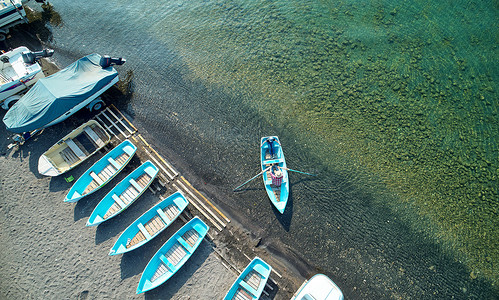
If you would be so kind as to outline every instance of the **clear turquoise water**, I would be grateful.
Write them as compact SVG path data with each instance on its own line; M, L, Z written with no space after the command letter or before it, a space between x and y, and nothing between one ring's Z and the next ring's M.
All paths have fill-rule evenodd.
M81 2L51 1L64 23L53 27L52 45L56 51L55 59L63 66L91 51L126 57L129 62L119 71L134 70L134 95L129 103L121 104L154 138L156 143L185 162L181 171L198 179L200 188L226 208L237 210L262 228L254 234L264 237L263 244L273 251L296 254L332 277L350 298L491 298L497 290L499 249L498 218L498 94L497 4L487 2L451 1L373 1L367 4L362 1L139 1L128 4L118 1L90 1ZM280 135L289 167L321 174L316 179L292 174L291 201L283 217L274 212L259 183L255 182L242 193L233 194L230 190L258 172L258 143L260 136Z

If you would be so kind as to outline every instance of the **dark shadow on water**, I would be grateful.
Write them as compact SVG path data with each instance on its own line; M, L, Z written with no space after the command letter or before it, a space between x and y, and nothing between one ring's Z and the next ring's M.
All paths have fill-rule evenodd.
M293 204L292 189L290 184L290 187L288 199L284 212L282 214L277 210L273 204L271 204L273 213L286 232L290 232L289 231L291 224L293 212Z
M282 214L272 205L274 215L275 215L277 220L279 221L283 228L286 232L289 232L292 221L293 211L293 187L295 187L307 182L313 181L317 180L313 178L303 178L299 180L294 182L295 183L290 183L289 195L287 204L285 209L283 213Z

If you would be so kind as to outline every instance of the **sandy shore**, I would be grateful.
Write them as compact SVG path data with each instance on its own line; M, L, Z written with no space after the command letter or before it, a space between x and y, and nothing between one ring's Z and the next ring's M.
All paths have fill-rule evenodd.
M135 295L137 284L144 267L155 252L182 223L179 219L173 227L139 250L120 256L107 256L109 250L121 232L148 207L159 201L159 198L148 191L131 207L114 219L98 227L85 227L86 219L103 195L110 187L76 204L67 204L62 201L71 184L66 182L63 177L51 178L39 176L37 172L37 162L40 155L69 130L67 122L49 129L42 134L19 149L13 149L0 157L1 180L0 193L0 299L198 299L221 299L237 275L224 267L219 259L214 253L212 243L204 241L199 248L178 274L161 287L145 295ZM92 162L88 162L71 174L76 177ZM2 128L1 134L4 138L9 133ZM5 139L2 139L2 149L6 146Z
M94 162L103 155L97 154L67 174L52 178L39 175L37 169L39 156L61 138L85 121L85 114L78 114L64 122L48 128L22 146L6 150L11 134L2 125L0 131L2 152L0 156L0 284L0 299L221 299L237 277L233 267L242 270L248 261L240 250L245 248L247 257L258 255L287 274L282 279L275 275L270 277L279 282L265 299L288 299L302 279L298 276L290 276L286 261L273 259L266 249L258 248L258 241L252 240L251 234L236 222L232 223L212 240L205 240L187 263L168 282L144 295L136 295L135 291L142 272L149 260L161 246L184 223L179 220L148 244L122 256L108 256L109 250L122 231L141 214L160 200L159 196L147 191L132 206L116 217L97 227L85 227L86 221L95 206L112 187L112 183L96 193L74 204L63 203L63 199L72 184L65 181L64 177L71 175L77 178ZM136 158L113 182L116 183L141 162ZM220 253L226 259L225 266L220 258ZM2 110L0 118L6 115ZM176 191L168 190L167 195Z

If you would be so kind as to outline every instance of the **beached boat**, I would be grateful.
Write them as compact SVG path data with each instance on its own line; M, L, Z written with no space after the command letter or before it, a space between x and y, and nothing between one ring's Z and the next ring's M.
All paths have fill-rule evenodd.
M0 101L3 109L8 110L21 96L16 94L20 93L34 84L41 78L45 77L40 65L38 64L37 60L42 57L48 57L52 56L54 51L49 49L37 52L32 52L26 47L22 46L7 52L0 55Z
M105 155L87 170L73 185L66 196L64 202L76 202L82 198L95 192L105 185L115 177L128 163L136 152L137 148L133 143L128 140L125 140Z
M97 121L92 120L83 124L61 139L44 153L40 156L38 163L38 171L41 175L50 176L58 176L76 167L110 142L110 136Z
M263 172L263 180L268 196L273 204L280 213L284 212L288 200L289 192L289 184L287 168L281 145L277 136L261 137L261 169Z
M120 236L108 254L113 255L122 254L126 252L131 251L143 245L155 237L169 226L182 212L187 206L189 202L181 192L178 191L151 208L131 224Z
M8 130L17 133L29 132L34 130L48 127L63 121L84 107L92 111L100 109L103 103L99 96L119 80L117 71L111 65L116 64L124 64L124 59L113 59L96 54L92 54L82 58L56 73L44 78L39 79L27 93L13 105L5 115L3 120Z
M86 226L94 226L108 220L117 215L130 206L133 202L139 198L152 182L158 173L158 169L154 164L149 161L146 161L126 177L119 183L100 201L91 214L87 222Z
M137 294L145 292L157 287L165 282L179 270L191 256L198 247L210 228L200 219L196 216L176 232L156 253L149 262L145 268L140 279L137 290Z
M343 300L344 296L338 286L327 276L323 274L315 274L310 280L306 280L293 296L290 300L308 300L312 299L317 300Z
M224 298L224 300L255 300L259 298L263 290L270 275L272 267L258 257L255 257L242 272L236 280Z

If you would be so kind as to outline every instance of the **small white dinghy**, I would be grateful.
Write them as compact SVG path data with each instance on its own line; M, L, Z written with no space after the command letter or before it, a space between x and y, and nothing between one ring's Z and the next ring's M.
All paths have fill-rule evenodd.
M298 290L293 296L290 300L343 300L344 298L343 294L337 285L327 276L323 274L316 274L309 280L304 282Z
M110 136L101 126L96 120L90 120L71 132L60 140L44 153L39 159L38 166L38 170L41 175L50 176L58 176L72 169L94 154L110 142Z

